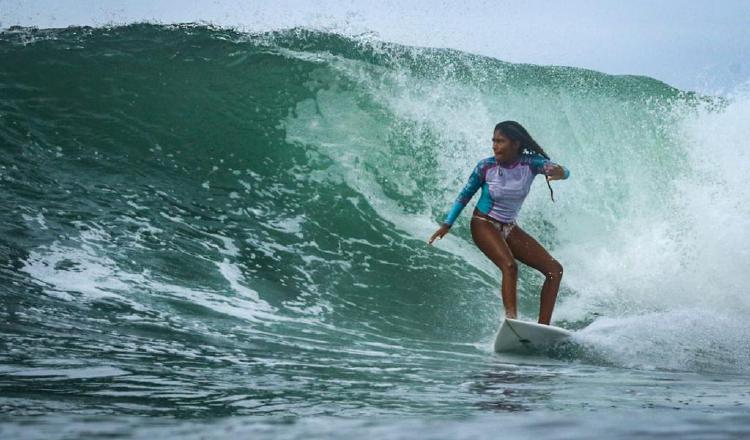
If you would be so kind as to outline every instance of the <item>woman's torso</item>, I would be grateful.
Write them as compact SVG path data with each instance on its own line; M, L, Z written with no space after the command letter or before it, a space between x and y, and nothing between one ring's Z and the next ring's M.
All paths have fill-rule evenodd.
M531 156L523 155L518 161L508 166L498 164L493 157L485 159L485 163L481 196L475 209L488 216L503 222L514 222L528 193L536 175L535 170L539 170L538 163L536 167L532 167L532 162L535 158Z

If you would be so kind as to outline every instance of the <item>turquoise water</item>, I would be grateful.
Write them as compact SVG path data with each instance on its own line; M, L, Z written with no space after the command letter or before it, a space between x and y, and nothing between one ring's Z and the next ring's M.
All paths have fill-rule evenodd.
M390 438L613 437L727 438L747 435L750 345L747 252L750 213L745 190L750 99L740 94L728 99L694 95L647 77L607 75L583 69L515 64L450 50L416 48L301 29L251 35L207 26L138 24L120 27L49 30L14 28L0 32L0 197L6 209L0 211L0 429L3 438L154 437L349 438L353 435ZM474 199L445 240L426 245L477 160L490 155L491 127L505 118L522 122L555 160L571 168L571 179L555 183L555 204L542 181L535 184L518 221L564 264L565 274L553 322L575 331L575 346L536 357L500 356L490 348L501 318L500 275L472 243L467 221ZM522 266L519 284L520 317L535 320L542 277Z

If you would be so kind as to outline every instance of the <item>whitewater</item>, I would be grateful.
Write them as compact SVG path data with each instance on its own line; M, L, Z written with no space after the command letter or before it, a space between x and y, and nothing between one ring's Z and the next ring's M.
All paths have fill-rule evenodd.
M750 94L741 89L724 98L682 91L650 77L606 74L586 69L513 63L455 50L416 47L304 28L254 33L203 25L135 25L46 29L13 27L0 32L0 272L0 435L4 438L155 437L349 438L353 435L394 438L529 438L737 437L749 435L750 285L750 218L745 177L750 158ZM500 273L473 244L468 226L476 195L444 240L426 245L478 160L491 154L492 127L505 119L520 121L555 161L571 169L571 179L554 182L555 203L540 178L533 186L518 221L566 267L552 323L573 330L576 349L555 351L541 357L500 356L491 347L503 313L499 295ZM519 276L519 315L535 320L543 276L522 265Z

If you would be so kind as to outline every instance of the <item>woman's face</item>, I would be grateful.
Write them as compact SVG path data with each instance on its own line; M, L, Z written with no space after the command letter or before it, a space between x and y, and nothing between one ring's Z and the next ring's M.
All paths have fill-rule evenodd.
M492 146L495 158L499 162L507 162L515 159L518 154L520 143L519 141L512 141L498 130L496 130L493 135L492 142Z

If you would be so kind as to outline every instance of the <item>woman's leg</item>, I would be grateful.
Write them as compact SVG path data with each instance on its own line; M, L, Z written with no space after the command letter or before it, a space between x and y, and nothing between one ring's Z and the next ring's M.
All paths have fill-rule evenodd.
M472 237L475 243L479 248L502 272L502 288L501 288L503 304L505 309L505 316L509 318L516 318L517 314L516 297L517 273L518 273L517 264L511 251L499 231L486 221L472 218L471 223L471 229Z
M513 255L521 262L541 272L545 276L545 280L541 290L539 323L548 325L550 322L563 272L562 265L556 260L532 237L516 225L512 229L507 238L507 243Z

